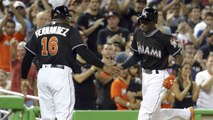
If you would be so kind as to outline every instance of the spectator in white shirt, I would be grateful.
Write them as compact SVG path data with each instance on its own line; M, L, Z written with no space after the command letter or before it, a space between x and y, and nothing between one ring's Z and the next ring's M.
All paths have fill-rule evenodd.
M208 56L206 64L207 68L207 69L198 73L197 72L196 78L196 82L200 87L200 91L199 96L197 102L197 107L200 108L209 109L213 109L213 105L212 101L213 97L213 86L212 88L213 84L213 55L212 53Z

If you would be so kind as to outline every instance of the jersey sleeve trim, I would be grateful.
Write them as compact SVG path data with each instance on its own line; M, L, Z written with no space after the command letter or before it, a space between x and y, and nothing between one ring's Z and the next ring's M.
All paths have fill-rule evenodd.
M35 53L31 50L25 46L24 46L26 50L27 50L36 56L37 56L36 53Z
M173 57L183 49L179 48L178 51L176 51L173 55L172 53L172 57Z
M135 52L137 52L139 51L131 47L129 48Z
M72 48L72 51L78 47L83 46L87 46L84 44L80 44L75 46Z

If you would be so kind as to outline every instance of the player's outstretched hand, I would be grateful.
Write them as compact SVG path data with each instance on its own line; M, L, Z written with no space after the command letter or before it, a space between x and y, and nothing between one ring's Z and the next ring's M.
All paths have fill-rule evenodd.
M163 86L168 89L170 89L174 83L175 79L175 76L173 75L169 75L163 82Z
M27 96L27 92L28 88L32 89L30 85L28 80L24 79L22 79L21 84L21 91L24 95L26 97Z

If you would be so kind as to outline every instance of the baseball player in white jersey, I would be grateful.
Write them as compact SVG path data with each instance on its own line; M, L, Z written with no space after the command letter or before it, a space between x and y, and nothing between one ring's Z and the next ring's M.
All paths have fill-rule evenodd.
M194 112L192 107L185 109L160 109L162 96L165 91L165 88L170 88L174 82L175 76L179 66L182 62L182 55L180 54L181 48L178 47L175 41L171 39L172 37L164 34L154 26L157 22L158 14L155 9L150 7L145 7L141 15L138 19L138 22L140 26L134 33L134 38L132 43L131 48L134 52L133 56L132 56L119 67L122 69L126 69L140 61L142 68L142 90L143 100L141 103L140 112L139 110L138 120L169 120L182 119L187 120L194 119ZM176 66L173 71L173 72L170 76L167 71L168 65L168 59L169 55L170 55L176 58Z

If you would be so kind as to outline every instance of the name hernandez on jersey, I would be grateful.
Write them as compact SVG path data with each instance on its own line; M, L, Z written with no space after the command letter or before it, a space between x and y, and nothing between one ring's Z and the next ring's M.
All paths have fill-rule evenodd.
M66 37L67 33L68 33L69 29L64 27L58 26L46 26L48 27L44 27L40 29L36 30L35 34L37 38L40 36L48 34L56 34L61 35Z

